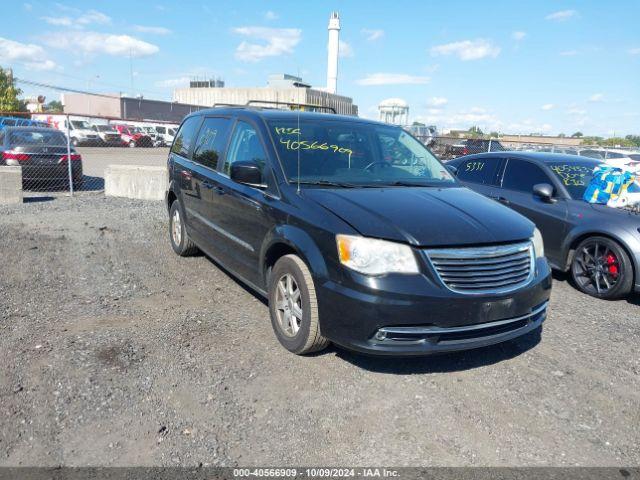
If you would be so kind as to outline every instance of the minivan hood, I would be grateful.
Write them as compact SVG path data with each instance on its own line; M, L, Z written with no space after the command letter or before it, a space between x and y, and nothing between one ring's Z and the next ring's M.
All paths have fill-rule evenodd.
M388 187L384 188L343 188L339 189L307 188L304 192L305 196L320 204L356 229L361 235L403 242L418 246L443 246L485 244L518 241L530 238L534 227L533 223L519 214L464 187L435 188L431 187Z

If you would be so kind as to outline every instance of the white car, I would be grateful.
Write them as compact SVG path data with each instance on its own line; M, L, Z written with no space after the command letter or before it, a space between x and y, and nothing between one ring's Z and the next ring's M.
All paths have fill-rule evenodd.
M84 119L71 116L69 125L67 125L67 115L62 115L34 114L31 119L44 122L50 126L61 131L66 135L68 130L70 141L74 146L85 145L101 145L101 140L97 133L92 128L90 124Z
M163 138L165 145L171 145L173 142L177 128L172 126L164 125L155 125L155 129L158 134Z

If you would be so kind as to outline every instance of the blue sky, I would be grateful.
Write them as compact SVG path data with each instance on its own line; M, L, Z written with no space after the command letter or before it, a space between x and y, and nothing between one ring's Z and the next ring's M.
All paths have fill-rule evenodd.
M228 86L264 86L269 73L297 73L314 86L323 87L326 81L327 22L331 10L339 10L342 24L338 93L353 97L361 116L376 118L376 105L385 98L401 97L411 105L410 118L437 125L441 130L479 125L482 129L513 133L572 133L579 130L587 134L610 135L640 134L640 1L534 1L529 2L425 1L297 1L134 2L118 0L85 2L76 1L44 2L35 0L23 3L16 1L3 5L10 18L0 33L0 66L13 66L16 77L62 86L101 92L133 92L149 98L170 99L173 87L185 85L190 77L222 77ZM53 100L54 92L22 85L26 94L44 93Z

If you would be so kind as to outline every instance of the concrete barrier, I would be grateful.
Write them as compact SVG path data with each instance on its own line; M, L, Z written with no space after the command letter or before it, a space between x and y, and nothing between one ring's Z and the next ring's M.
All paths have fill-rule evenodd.
M167 168L163 166L115 165L109 165L105 171L105 195L109 196L148 200L163 200L168 184L168 177Z
M18 166L0 166L0 204L9 204L22 203L23 199L22 180L22 167Z

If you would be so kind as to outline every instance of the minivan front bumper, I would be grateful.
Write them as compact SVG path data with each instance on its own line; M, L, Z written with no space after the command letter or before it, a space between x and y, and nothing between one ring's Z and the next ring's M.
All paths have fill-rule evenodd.
M551 286L551 271L545 259L537 259L536 264L536 274L530 283L515 291L498 295L472 295L455 293L425 275L388 277L385 281L373 282L368 285L358 282L326 282L316 287L320 313L322 334L337 344L353 350L376 355L406 355L413 356L472 349L494 344L513 339L539 328L546 318Z

